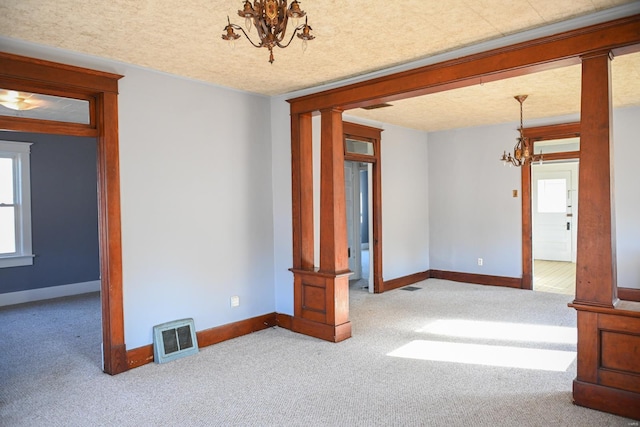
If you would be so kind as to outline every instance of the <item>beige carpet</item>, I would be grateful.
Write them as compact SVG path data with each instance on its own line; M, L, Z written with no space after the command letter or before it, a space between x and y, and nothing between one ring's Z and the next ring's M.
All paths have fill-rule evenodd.
M112 377L100 372L100 304L96 294L0 309L0 426L433 426L634 426L631 420L572 405L571 387L575 374L575 312L567 307L571 296L465 284L432 279L417 284L417 291L395 290L379 296L355 289L351 294L351 314L354 338L335 345L278 328L274 328L202 349L199 354L162 365L152 364ZM553 363L565 360L566 367L554 370L492 365L506 355L506 365L531 353L535 364L546 357ZM494 356L479 359L488 352Z

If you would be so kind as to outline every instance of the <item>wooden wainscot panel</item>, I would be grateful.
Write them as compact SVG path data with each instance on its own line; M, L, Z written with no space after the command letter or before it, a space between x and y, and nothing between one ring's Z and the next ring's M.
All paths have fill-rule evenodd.
M300 283L301 307L301 316L309 320L325 323L326 319L326 302L327 284L324 277L316 275L301 275L296 278Z
M577 311L578 335L578 350L577 379L581 381L587 381L593 383L597 383L597 375L599 348L599 336L597 326L598 318L597 314L584 311Z
M622 310L616 310L612 312L618 311L627 315L620 315L600 314L598 318L598 328L601 330L605 330L619 332L624 332L635 335L640 334L640 304L634 303L626 303L629 305L633 305L638 308L638 312L622 312Z
M636 335L606 331L602 331L601 337L602 355L601 366L605 368L627 372L640 375L640 335ZM638 383L638 390L640 390L640 383Z
M608 314L599 314L598 325L600 333L600 366L598 372L599 382L603 385L640 393L640 318L606 315Z

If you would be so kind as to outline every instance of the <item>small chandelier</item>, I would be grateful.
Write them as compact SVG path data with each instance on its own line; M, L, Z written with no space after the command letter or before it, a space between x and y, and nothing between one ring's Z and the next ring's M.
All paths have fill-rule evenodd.
M529 162L530 164L533 160L533 156L530 151L528 142L524 136L523 131L523 102L527 99L528 95L519 95L514 97L520 104L520 119L519 136L513 151L513 155L505 151L500 159L506 165L521 166Z
M274 63L273 47L286 48L290 44L296 34L298 38L303 39L303 50L306 50L306 42L315 38L310 32L312 28L308 25L306 17L304 24L298 25L297 23L300 18L305 17L306 13L301 9L298 1L294 0L287 9L287 0L255 0L252 5L249 0L244 0L243 10L238 10L238 15L245 18L245 25L250 33L252 25L256 28L259 39L258 43L254 43L243 28L235 24L231 24L228 16L228 24L224 29L222 39L232 42L242 37L233 30L240 30L254 47L265 47L269 49L270 55L269 62ZM289 18L294 18L296 25L288 41L284 42Z

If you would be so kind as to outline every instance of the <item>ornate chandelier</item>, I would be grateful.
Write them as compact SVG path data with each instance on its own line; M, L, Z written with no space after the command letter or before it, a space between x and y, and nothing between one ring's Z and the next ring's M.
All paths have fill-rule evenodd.
M527 99L528 95L519 95L514 97L520 104L520 119L519 136L513 151L513 155L505 151L500 159L505 165L507 164L515 166L520 166L533 161L533 159L528 142L523 134L523 102Z
M270 53L269 63L274 63L273 47L286 48L290 44L296 34L298 38L303 39L303 50L306 49L306 42L315 38L310 32L312 29L307 23L306 17L304 24L298 25L297 23L300 18L305 17L306 13L301 9L298 1L294 0L287 9L287 0L255 0L252 5L249 0L244 0L243 10L238 10L238 15L245 18L245 25L250 33L252 25L256 28L259 39L258 43L254 43L243 28L235 24L231 24L228 16L228 24L224 29L222 39L232 42L242 37L233 30L240 30L254 47L267 47ZM295 27L288 41L284 42L289 18L293 18L295 22Z

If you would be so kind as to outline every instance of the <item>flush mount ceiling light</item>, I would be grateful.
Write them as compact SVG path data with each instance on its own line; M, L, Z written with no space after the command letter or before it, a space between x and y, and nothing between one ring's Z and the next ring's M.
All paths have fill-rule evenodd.
M22 93L17 91L9 90L0 90L0 105L13 110L22 111L30 110L39 107L39 103L36 99L31 99L33 94Z
M513 97L520 103L520 119L519 136L513 150L513 155L505 151L500 159L505 165L509 164L511 166L521 166L529 162L529 163L533 161L533 156L529 146L529 143L523 133L523 102L527 99L528 95L518 95Z
M306 13L300 9L299 1L294 0L288 8L286 0L255 0L252 5L249 0L244 0L243 10L238 10L238 15L245 18L246 32L241 26L231 23L228 16L228 25L224 28L223 39L232 43L240 37L234 30L240 30L254 47L266 47L270 53L269 63L274 63L273 47L286 48L290 44L296 34L298 38L303 40L302 50L306 50L307 41L316 38L309 33L312 29L307 22ZM295 26L289 40L284 43L289 18L294 19ZM248 35L253 25L256 29L258 34L259 42L255 43ZM305 23L298 25L299 19L305 17Z

